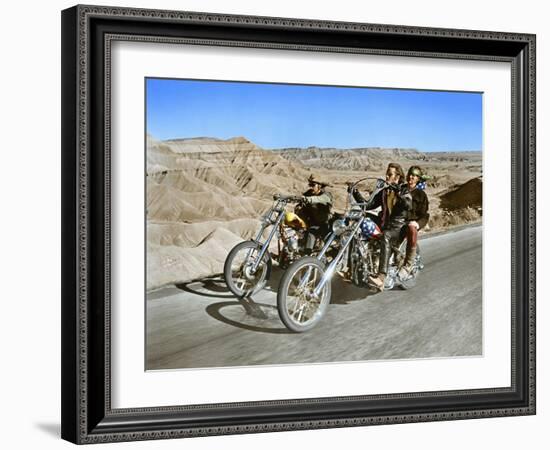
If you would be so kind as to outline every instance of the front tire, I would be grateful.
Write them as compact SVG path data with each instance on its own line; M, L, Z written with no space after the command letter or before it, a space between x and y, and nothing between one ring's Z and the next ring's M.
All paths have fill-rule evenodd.
M286 327L293 332L299 333L307 331L314 327L323 317L330 301L331 295L331 284L328 280L317 297L313 293L325 273L325 265L314 257L304 257L292 264L283 275L280 282L277 295L277 306L280 318Z
M233 294L239 298L252 295L263 289L271 274L272 262L268 251L265 252L261 261L256 271L252 273L252 267L256 261L261 250L261 245L252 241L245 241L238 244L231 250L226 259L224 266L224 278L229 289Z

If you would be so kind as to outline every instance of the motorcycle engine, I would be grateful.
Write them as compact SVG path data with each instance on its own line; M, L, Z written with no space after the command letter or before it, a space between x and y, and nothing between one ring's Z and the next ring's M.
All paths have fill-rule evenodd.
M291 228L285 227L283 240L284 244L281 250L281 254L279 256L279 265L283 270L287 267L297 258L300 245L299 240L300 238L298 234L295 230Z
M366 257L368 250L367 243L365 239L360 238L355 241L350 255L351 271L351 279L354 284L358 286L362 286L366 280Z
M356 240L351 257L352 267L352 279L353 283L359 286L365 286L369 283L368 279L369 275L377 274L378 266L379 252L376 244L363 237Z
M298 251L299 245L298 240L298 236L295 230L291 229L288 229L286 233L286 237L288 249L290 252L294 252Z

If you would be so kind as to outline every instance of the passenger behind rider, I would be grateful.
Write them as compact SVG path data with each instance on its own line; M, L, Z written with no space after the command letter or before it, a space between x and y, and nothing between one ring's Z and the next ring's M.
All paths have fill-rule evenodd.
M382 291L387 273L389 260L391 253L391 244L400 239L402 231L409 219L409 213L412 207L412 197L408 185L404 183L404 173L402 167L396 163L391 163L387 165L386 176L386 186L367 201L356 189L352 194L357 202L366 203L365 209L370 210L381 207L378 224L383 233L380 252L379 269L379 273L375 276L370 276L369 280L373 286Z
M422 169L418 166L411 166L407 173L407 185L412 198L412 205L408 217L408 223L404 234L403 232L400 239L407 238L406 256L402 267L399 273L400 278L406 278L410 273L413 267L417 251L417 243L418 231L427 225L429 218L429 203L428 198L424 190L425 186L425 182L428 178L423 173Z
M302 194L301 203L297 207L295 212L300 218L304 220L307 226L305 253L311 254L315 245L316 237L323 239L329 233L329 223L332 213L333 195L325 188L331 186L327 183L319 180L311 174L308 179L308 189Z

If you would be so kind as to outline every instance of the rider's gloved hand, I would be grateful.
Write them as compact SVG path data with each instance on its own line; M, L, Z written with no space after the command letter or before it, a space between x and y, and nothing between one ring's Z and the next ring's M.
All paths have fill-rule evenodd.
M311 198L306 196L302 196L301 199L301 201L305 204L311 204L312 202L311 203Z

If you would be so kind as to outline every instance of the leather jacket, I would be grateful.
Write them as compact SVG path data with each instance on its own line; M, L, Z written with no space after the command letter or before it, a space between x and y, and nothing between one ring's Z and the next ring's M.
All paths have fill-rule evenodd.
M401 228L409 219L410 212L412 207L412 196L406 184L401 184L390 187L386 187L370 196L368 200L363 197L356 189L353 194L355 200L362 203L367 203L365 207L368 211L380 207L382 208L379 214L379 225L382 230L386 229ZM392 207L388 204L392 194L392 190L395 197L395 202Z
M308 227L325 225L330 221L333 199L332 194L327 191L321 191L321 194L315 195L310 189L302 194L307 200L308 202L296 208L295 213L299 215L306 223Z
M429 204L428 200L427 195L424 190L418 189L414 189L411 191L412 201L412 206L409 212L408 220L410 221L415 220L418 224L420 229L424 228L428 221L430 216L428 212Z

